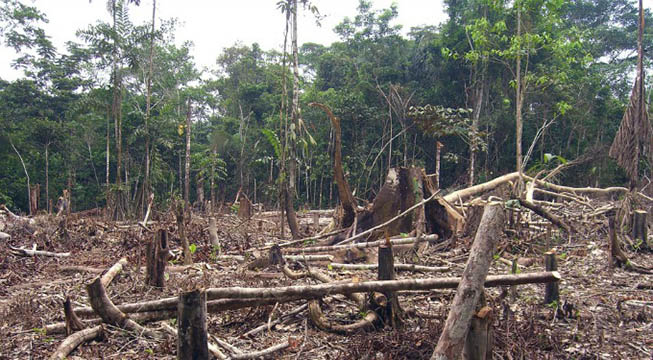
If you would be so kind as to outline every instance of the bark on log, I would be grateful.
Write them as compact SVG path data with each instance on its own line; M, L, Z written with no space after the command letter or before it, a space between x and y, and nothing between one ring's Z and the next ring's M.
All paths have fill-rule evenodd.
M177 360L200 360L209 358L208 343L208 337L206 320L207 308L206 293L202 290L197 289L192 291L183 293L179 295L177 322L178 323L177 352Z
M105 289L99 277L97 277L93 282L87 285L87 291L91 305L94 311L101 317L104 322L135 333L144 335L151 338L161 338L161 334L143 327L134 321L130 319L114 305L108 297Z
M146 246L146 268L145 281L147 285L162 288L165 286L165 269L169 257L168 236L167 231L163 229L160 229L154 238L149 241Z
M78 346L83 343L95 339L101 339L103 336L103 328L101 324L92 328L82 330L70 335L61 343L57 349L50 358L52 360L61 360L66 359L71 352Z
M501 205L486 205L484 213L472 246L462 278L459 284L447 319L443 330L431 359L436 360L450 360L459 358L463 349L465 340L476 305L480 298L494 251L495 244L501 236L505 220L505 216Z

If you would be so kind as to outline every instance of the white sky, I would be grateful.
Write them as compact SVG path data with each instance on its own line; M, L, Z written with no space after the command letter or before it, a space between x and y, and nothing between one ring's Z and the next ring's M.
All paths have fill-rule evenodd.
M177 17L182 23L176 32L176 41L180 43L187 40L193 41L194 45L192 52L199 69L212 66L223 48L231 46L238 40L247 45L258 42L264 50L281 49L283 40L284 18L276 7L277 0L157 0L157 19ZM49 23L45 25L45 30L59 51L65 51L65 41L76 40L75 32L101 20L109 23L110 17L106 9L107 0L94 0L90 3L85 0L24 0L27 4L31 3L47 15ZM299 31L298 39L300 43L313 42L327 45L339 39L332 30L345 16L354 17L357 13L358 0L312 0L322 14L327 16L322 22L322 27L317 27L311 15L303 11L298 22ZM399 14L396 24L402 24L404 35L414 26L425 25L438 25L446 19L442 0L372 0L374 9L384 9L397 2ZM14 51L0 46L0 77L6 80L12 80L22 75L10 67L11 60L15 58ZM134 24L141 24L151 20L152 0L141 0L141 6L130 5L130 16Z

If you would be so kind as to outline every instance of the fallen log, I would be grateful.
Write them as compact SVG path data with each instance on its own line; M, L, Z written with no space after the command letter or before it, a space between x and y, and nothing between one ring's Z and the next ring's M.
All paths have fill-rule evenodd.
M97 277L94 281L87 285L87 291L92 308L100 317L104 322L135 333L144 335L151 338L157 339L162 338L161 334L152 330L143 327L131 319L130 319L113 304L106 293L105 287L102 285L101 278Z
M486 278L492 259L496 242L501 236L504 227L505 217L503 206L499 204L486 206L478 229L468 257L467 263L460 282L458 286L443 330L441 334L431 360L451 360L459 358L464 346L466 337L472 317L475 313L476 306L481 296Z
M395 270L405 271L422 272L445 272L451 269L448 267L439 267L427 266L412 264L394 264ZM374 270L378 269L379 264L350 264L334 263L330 263L327 267L335 269L352 270Z
M426 279L409 279L359 282L340 284L325 284L268 288L228 287L207 289L207 298L212 299L251 299L255 298L262 299L275 299L299 297L305 299L320 298L328 295L345 294L376 291L376 292L410 290L429 290L434 289L457 288L461 278L428 278ZM561 280L561 274L555 272L541 272L488 276L484 283L484 287L489 287L535 283L544 283L557 281Z
M52 360L61 360L66 359L71 352L78 346L83 343L95 339L102 339L104 330L101 324L92 328L85 329L77 332L70 335L61 343L57 349L50 358Z

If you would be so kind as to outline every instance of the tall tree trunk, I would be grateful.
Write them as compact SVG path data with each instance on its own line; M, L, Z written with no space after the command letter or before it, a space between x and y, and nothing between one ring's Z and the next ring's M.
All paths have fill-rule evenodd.
M523 186L522 157L522 105L523 97L522 90L521 67L521 51L518 49L516 60L516 169L519 175L518 193L521 193ZM520 39L521 35L521 3L517 0L514 5L517 6L517 38Z
M292 122L291 131L295 135L290 137L289 160L289 184L290 200L294 199L296 189L297 155L296 137L300 134L299 121L300 117L299 96L299 81L298 58L297 19L298 7L297 0L292 0L292 7L291 11L292 15L292 25L291 40L293 63L293 91L291 113Z
M188 97L187 105L186 128L186 141L185 164L185 174L184 193L184 197L186 210L188 210L190 203L190 158L191 136L191 101Z
M45 185L46 203L45 205L49 215L51 213L51 209L49 206L49 152L49 147L50 143L48 142L45 146Z
M118 66L118 62L117 45L114 40L112 59L113 85L112 94L112 114L114 121L114 131L116 146L116 184L120 188L122 176L122 158L121 123L121 81ZM116 31L117 22L116 15L116 1L112 0L113 18L113 30Z
M213 213L213 209L215 208L216 204L215 181L215 161L217 158L217 148L215 145L212 150L212 157L211 168L210 191L210 196L211 206L209 210L212 215Z
M110 114L110 110L111 109L107 108L107 115L106 138L106 158L105 183L107 194L108 197L108 192L110 181Z
M145 130L145 175L143 185L142 199L143 199L142 203L143 207L147 206L145 200L149 198L150 188L150 143L149 124L151 113L151 88L153 73L153 56L154 46L155 26L156 4L156 0L153 0L152 7L152 20L150 38L149 61L149 66L146 84L146 111L144 124Z
M25 176L26 174L27 188L28 206L28 208L31 203L31 195L30 178L28 173L23 159L21 155L10 139L10 144L11 146L18 156L22 166L24 170Z

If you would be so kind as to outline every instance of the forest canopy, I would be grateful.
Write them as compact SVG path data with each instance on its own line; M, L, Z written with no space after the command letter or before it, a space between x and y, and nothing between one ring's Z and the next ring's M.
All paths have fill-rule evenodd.
M333 170L334 132L323 111L308 106L311 101L327 105L341 121L343 168L355 197L371 200L379 190L390 167L416 165L434 172L436 143L442 143L441 188L460 187L515 170L516 109L523 121L523 170L528 174L575 159L583 159L561 175L567 185L607 186L627 183L626 175L607 154L628 102L637 58L637 2L629 0L546 0L524 1L486 0L444 0L448 17L444 24L412 28L405 36L396 20L399 8L375 9L370 1L361 0L357 11L334 28L340 40L330 45L306 43L296 52L263 49L257 44L235 44L216 55L215 67L201 72L189 52L191 43L175 44L176 19L167 19L138 24L131 21L129 8L149 6L151 2L114 0L108 2L111 20L80 29L64 50L55 48L42 26L48 19L35 3L22 0L1 0L0 5L0 40L19 54L11 63L25 75L13 81L0 80L0 202L17 211L29 212L29 186L39 185L38 208L47 209L66 189L70 191L73 211L105 206L111 194L120 194L126 213L136 214L143 210L147 193L153 193L160 204L183 195L191 203L210 198L214 204L232 201L239 191L258 203L277 206L279 181L290 181L294 204L318 208L332 207L338 199ZM653 44L652 15L646 10L643 48L650 55ZM318 15L323 1L300 1L299 11ZM291 43L292 31L282 28L276 30ZM290 12L281 0L279 17L287 17ZM290 164L292 179L286 179L285 164ZM190 165L186 171L187 143L190 147ZM639 170L650 173L650 165L644 163ZM651 69L651 60L645 58L644 69Z

